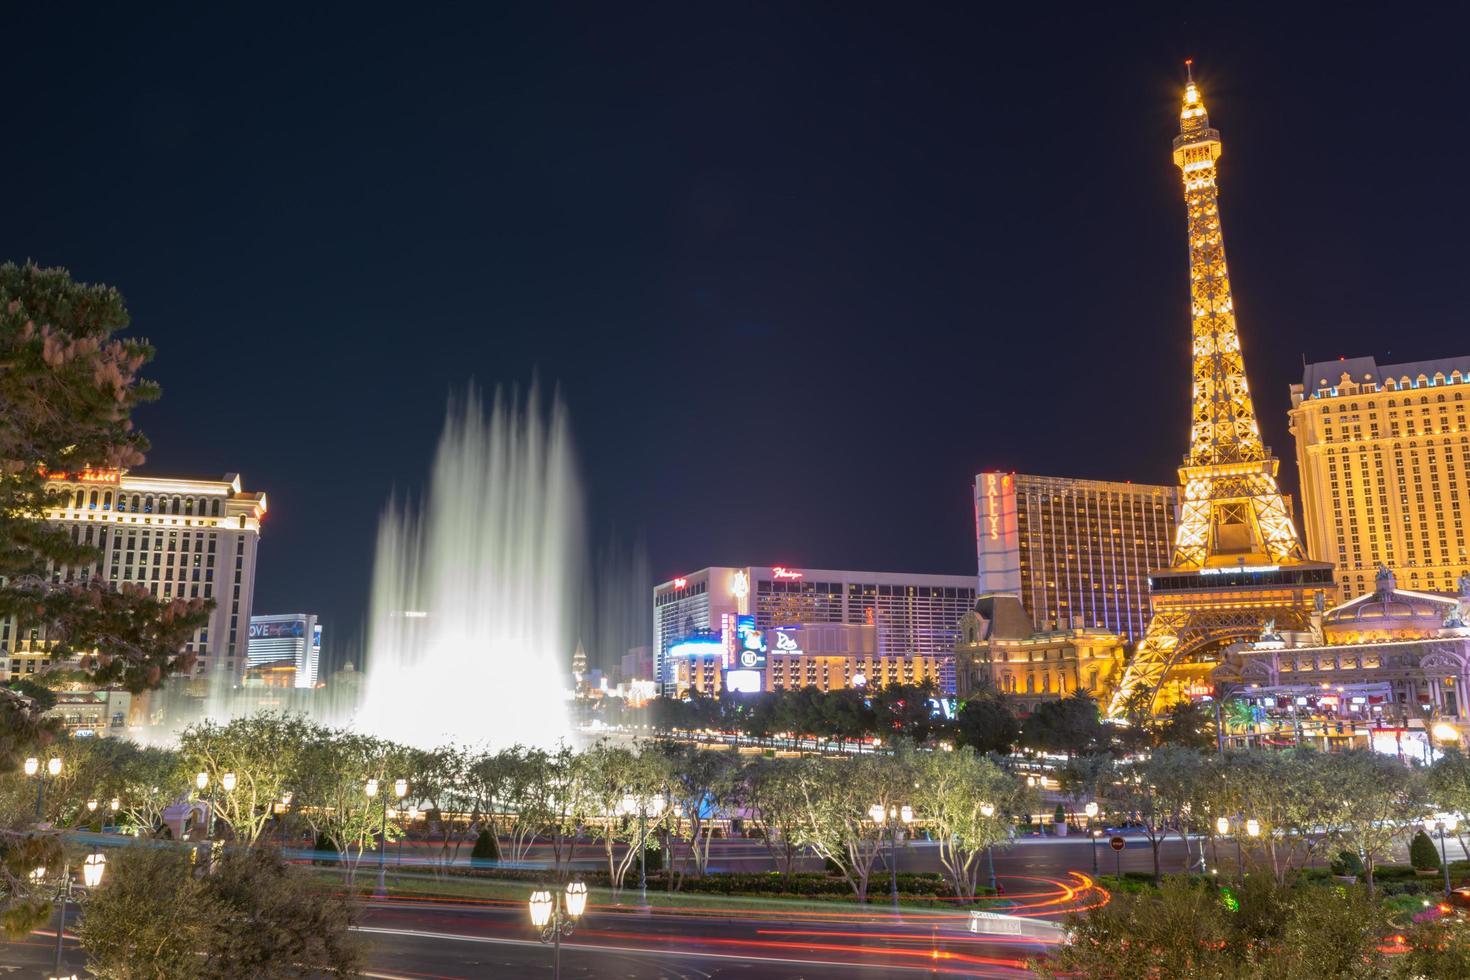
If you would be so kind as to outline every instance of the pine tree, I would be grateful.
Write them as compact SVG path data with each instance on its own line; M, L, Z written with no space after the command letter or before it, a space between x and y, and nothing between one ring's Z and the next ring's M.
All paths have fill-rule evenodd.
M144 586L112 587L95 568L102 556L97 548L75 542L67 529L46 520L48 513L63 507L62 493L48 487L48 479L60 474L119 473L142 462L148 443L129 417L135 405L158 398L158 386L137 376L155 352L146 341L114 337L130 320L121 296L112 287L74 283L65 270L0 264L0 617L15 616L22 635L31 630L51 645L54 660L80 655L84 673L93 681L138 692L158 685L171 673L189 668L192 656L180 652L193 631L207 623L211 602L185 599L159 600ZM14 749L14 732L26 723L22 702L0 717L7 730L0 747ZM94 569L87 577L57 574L63 569ZM14 751L0 761L0 771L14 764Z

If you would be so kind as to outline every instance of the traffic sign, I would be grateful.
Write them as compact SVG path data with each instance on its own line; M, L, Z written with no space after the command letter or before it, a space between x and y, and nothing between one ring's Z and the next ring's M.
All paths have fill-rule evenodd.
M1110 847L1116 851L1122 851L1126 846L1126 841L1122 836L1116 835L1110 838Z

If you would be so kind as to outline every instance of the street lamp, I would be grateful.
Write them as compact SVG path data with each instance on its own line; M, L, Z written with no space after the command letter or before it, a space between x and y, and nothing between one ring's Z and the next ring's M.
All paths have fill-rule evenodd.
M48 760L44 770L41 769L38 758L30 757L25 760L24 771L27 776L38 776L38 786L35 810L35 817L38 822L42 819L45 781L47 773L54 777L58 776L62 769L62 760L58 757L53 757Z
M997 882L993 859L993 844L987 843L986 851L989 870L990 887L992 894L998 894ZM994 816L996 809L992 803L983 801L980 805L980 813L988 819Z
M560 945L562 937L571 935L577 922L585 912L587 897L586 884L579 878L568 883L564 893L555 893L548 889L537 890L530 895L529 910L533 926L540 931L540 942L553 944L553 980L560 980Z
M75 893L68 865L64 864L60 882L57 888L60 913L56 930L56 941L54 967L56 975L61 976L64 929L68 903L73 900L79 903L85 899L87 892ZM106 862L105 855L100 852L94 852L86 857L83 867L83 884L89 889L97 887L102 880ZM44 879L45 868L37 868L31 872L32 882L38 885Z
M1217 817L1216 824L1217 833L1221 836L1231 836L1233 824L1238 824L1238 818L1233 822L1231 818L1224 816ZM1241 840L1238 831L1233 834L1237 849L1237 859L1238 877L1244 879L1243 853ZM1245 822L1246 832L1252 837L1258 836L1260 832L1260 826L1258 821L1253 818Z
M880 838L883 828L890 832L890 852L889 859L891 886L891 899L894 912L898 913L899 907L897 880L898 832L900 825L906 825L912 822L914 814L911 806L906 804L900 807L889 806L886 810L881 803L875 803L869 809L869 816L880 828Z
M1098 875L1097 841L1098 833L1093 829L1092 824L1099 812L1098 804L1094 801L1089 801L1084 808L1087 819L1087 826L1091 840L1093 875Z
M636 814L639 819L639 874L640 908L647 908L646 844L647 840L647 818L651 815L656 819L660 817L667 805L662 793L645 800L626 793L620 804L619 809L623 814L630 816ZM676 803L675 812L682 816L682 806Z
M1450 895L1451 889L1445 842L1446 834L1454 832L1458 825L1458 819L1452 815L1444 815L1438 818L1431 816L1424 818L1423 823L1426 832L1432 836L1437 831L1439 837L1446 896Z
M379 848L379 864L377 884L374 898L386 898L386 846L387 798L385 793L381 802L381 838ZM408 794L408 783L406 779L399 778L394 781L393 787L396 798L400 801ZM369 778L365 786L365 793L370 800L378 796L379 782L378 778Z

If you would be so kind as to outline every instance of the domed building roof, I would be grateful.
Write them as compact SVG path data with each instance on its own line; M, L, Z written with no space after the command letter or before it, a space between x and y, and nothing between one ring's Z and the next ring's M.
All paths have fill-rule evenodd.
M1443 628L1447 615L1459 606L1456 599L1429 593L1397 589L1395 574L1385 566L1380 566L1375 582L1375 591L1328 610L1323 617L1323 631L1327 644L1362 642L1374 640L1434 637Z

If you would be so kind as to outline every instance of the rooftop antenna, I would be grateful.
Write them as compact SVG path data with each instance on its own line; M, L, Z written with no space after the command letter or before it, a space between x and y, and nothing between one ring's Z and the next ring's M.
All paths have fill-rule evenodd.
M1192 65L1193 59L1189 58L1185 59L1185 63L1189 82L1193 84L1192 71Z

